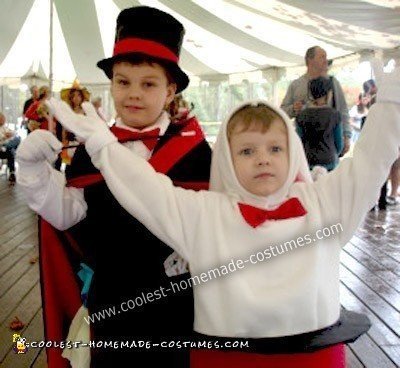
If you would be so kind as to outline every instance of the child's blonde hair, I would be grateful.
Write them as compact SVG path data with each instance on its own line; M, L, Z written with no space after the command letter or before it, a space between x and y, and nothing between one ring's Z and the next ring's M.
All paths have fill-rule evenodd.
M240 126L243 128L239 131L242 132L252 129L260 130L263 133L267 132L273 122L277 120L283 122L282 118L279 114L267 106L262 104L255 106L251 105L247 105L237 111L233 115L230 119L227 125L227 137L229 142L236 127ZM284 124L284 125L286 129L286 125Z

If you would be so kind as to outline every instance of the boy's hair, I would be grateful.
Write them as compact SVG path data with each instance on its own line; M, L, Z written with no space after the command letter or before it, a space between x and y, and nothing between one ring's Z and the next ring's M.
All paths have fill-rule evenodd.
M262 104L256 105L258 106L247 105L235 112L228 122L227 127L227 137L229 142L237 125L242 127L241 132L247 131L252 128L259 129L263 133L267 132L271 126L274 120L278 120L283 121L281 116L276 112L267 106Z
M164 71L169 85L170 84L175 84L175 82L168 68L168 63L156 58L153 58L143 54L132 54L130 55L125 55L121 58L117 58L113 65L124 62L126 62L133 65L148 64L148 65L153 66L154 64L158 64ZM110 79L112 79L113 75L112 75Z
M332 82L330 78L320 77L310 80L309 85L309 89L311 94L314 99L317 99L328 95L329 91L331 91L333 87Z
M363 89L365 94L371 93L370 92L370 90L375 87L376 87L375 81L372 79L368 80L363 83Z

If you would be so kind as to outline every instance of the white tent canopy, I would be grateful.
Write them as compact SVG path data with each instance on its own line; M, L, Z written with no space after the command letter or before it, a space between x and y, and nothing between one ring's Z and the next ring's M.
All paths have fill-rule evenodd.
M136 5L149 5L171 13L184 24L186 31L180 63L188 73L207 80L227 78L227 74L279 67L284 68L303 64L305 49L318 44L326 50L330 59L358 53L365 54L365 50L381 49L387 57L400 58L400 0L339 0L331 1L307 0L54 0L53 17L53 81L71 83L76 77L86 85L99 85L107 83L107 79L100 69L96 68L97 61L112 54L116 17L121 9ZM50 0L2 0L2 10L0 14L0 23L2 27L0 47L0 83L18 80L28 81L32 78L47 79L50 71Z

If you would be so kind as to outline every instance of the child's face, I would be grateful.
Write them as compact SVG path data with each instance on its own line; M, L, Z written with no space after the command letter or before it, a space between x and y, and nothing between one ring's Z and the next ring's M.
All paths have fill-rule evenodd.
M1 112L0 114L0 127L4 125L5 123L5 117Z
M230 140L230 148L234 169L239 182L250 193L260 196L267 196L275 192L282 187L287 178L289 167L289 155L287 131L285 123L279 119L275 119L272 123L269 129L264 133L258 129L252 129L241 132L242 127L239 123L232 133Z
M113 76L111 90L117 114L122 120L123 123L131 127L138 128L144 128L155 123L165 106L173 100L175 94L176 84L169 84L164 70L159 64L145 64L133 65L126 62L116 63L113 68Z
M73 106L76 107L81 106L82 102L83 102L83 98L81 92L76 90L77 91L74 91L71 97L71 101Z

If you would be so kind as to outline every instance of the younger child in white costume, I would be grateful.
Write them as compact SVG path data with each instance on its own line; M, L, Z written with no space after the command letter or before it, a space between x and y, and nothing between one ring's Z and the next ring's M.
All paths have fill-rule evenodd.
M265 102L255 102L238 107L222 126L213 152L211 192L196 192L174 187L170 179L154 171L147 162L121 145L99 120L96 113L86 106L87 116L75 116L63 103L53 100L51 104L57 118L70 130L86 141L86 147L95 166L100 169L111 191L128 212L135 215L155 235L174 248L189 261L192 277L205 273L209 279L194 286L195 300L195 330L201 334L222 337L256 338L265 343L266 363L262 367L272 367L272 359L277 359L276 350L267 347L277 346L276 341L292 341L291 337L298 335L306 339L283 352L278 367L344 367L343 346L335 344L352 340L363 332L361 328L349 338L345 317L338 323L340 316L339 289L339 256L341 248L350 240L363 217L371 207L392 163L397 159L400 142L400 69L388 76L379 74L381 82L377 102L370 111L364 131L355 149L353 158L343 160L336 170L313 183L308 172L306 159L299 139L286 114L280 109ZM208 271L227 265L232 261L242 260L240 269L225 276L210 279ZM316 231L340 223L341 232L321 240L316 239ZM230 356L243 357L243 366L250 367L257 366L250 356L258 354L226 353L224 362L229 366ZM207 351L202 358L201 353L193 359L193 367L204 365L213 366L212 358ZM330 336L330 332L342 328L343 338ZM311 360L304 362L308 354L292 354L312 350L316 352L309 355ZM294 240L295 246L278 246ZM272 245L280 255L273 257ZM296 357L295 363L289 363L291 356ZM321 356L324 351L333 354ZM304 336L313 336L309 341Z

